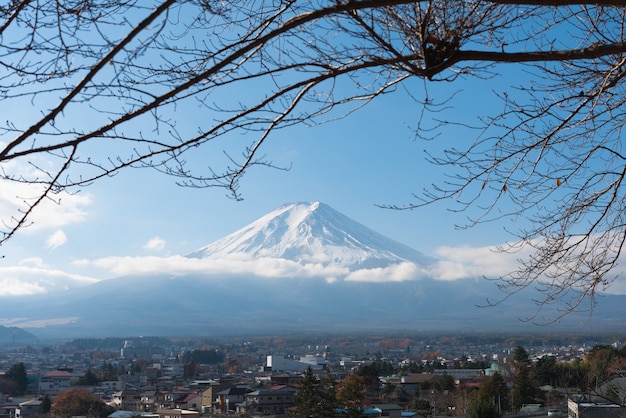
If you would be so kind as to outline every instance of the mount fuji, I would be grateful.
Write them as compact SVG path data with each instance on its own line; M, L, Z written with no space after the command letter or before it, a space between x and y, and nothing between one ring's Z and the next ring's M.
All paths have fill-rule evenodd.
M101 281L87 286L32 296L6 298L1 302L5 312L11 312L12 318L24 318L24 325L14 324L40 337L158 335L168 336L300 333L340 333L441 331L458 332L517 331L533 329L532 325L518 320L534 310L530 297L511 298L496 307L478 308L488 298L496 300L502 297L488 280L437 281L430 276L436 260L371 230L320 202L286 204L238 231L181 257L168 258L163 261L193 266L179 274L139 274ZM622 317L624 297L603 300L602 325L612 330L624 327ZM573 316L561 324L562 329L582 331L581 318ZM598 331L596 323L588 329Z
M239 255L248 258L271 258L291 260L300 264L320 264L326 266L333 264L353 270L361 269L384 268L394 264L410 262L425 268L436 261L407 246L392 240L372 230L342 214L325 204L319 202L287 204L271 212L245 227L187 255L193 258L211 258L216 259Z

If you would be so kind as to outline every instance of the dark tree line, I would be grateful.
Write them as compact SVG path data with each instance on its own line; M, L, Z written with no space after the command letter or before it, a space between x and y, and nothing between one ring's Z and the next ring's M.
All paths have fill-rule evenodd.
M182 358L182 363L189 363L193 362L199 364L217 364L223 362L225 358L225 354L221 351L217 350L194 350L185 352Z
M567 395L582 395L589 399L599 399L606 402L623 403L623 399L619 398L617 391L600 391L602 385L615 377L621 377L626 363L626 349L607 346L597 346L588 352L583 360L560 362L550 356L542 357L531 363L528 354L523 347L518 346L514 352L512 366L508 371L508 377L497 372L482 383L470 408L470 416L475 418L500 416L505 412L518 411L523 404L538 403L549 406L561 406ZM540 392L539 387L553 387L554 391L546 393ZM511 383L511 388L507 388L507 382Z

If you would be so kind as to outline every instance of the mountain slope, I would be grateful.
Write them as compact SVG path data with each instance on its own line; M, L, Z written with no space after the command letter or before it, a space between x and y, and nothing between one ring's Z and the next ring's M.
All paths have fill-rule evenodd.
M488 294L493 300L494 290L490 283L481 279L459 282L444 282L426 279L419 281L380 283L342 282L328 283L323 280L261 280L257 277L228 276L212 277L188 275L179 277L125 277L103 281L86 288L76 289L54 301L39 299L29 307L37 309L29 312L25 302L5 306L21 316L29 316L33 319L56 318L74 318L71 322L40 328L23 327L39 337L67 337L151 335L169 336L228 335L265 335L323 333L436 332L465 333L474 332L624 332L623 314L624 297L611 297L599 305L592 318L584 314L573 314L554 326L537 328L530 322L519 321L534 311L529 295L519 295L498 306L486 308L476 306L484 303Z
M533 330L532 323L518 321L533 314L536 309L528 292L517 295L494 307L478 308L487 300L500 300L502 296L493 283L483 280L438 281L424 275L435 260L377 233L319 202L285 205L232 234L189 254L186 260L198 267L191 273L172 276L166 274L138 275L102 281L88 286L50 293L2 300L3 311L23 320L23 325L14 323L40 337L158 335L166 336L327 332L436 331L463 332ZM622 319L625 297L609 297L599 305L592 322L584 314L568 316L555 330L594 331L605 330L622 331L626 325ZM400 279L388 276L397 266L416 265L421 275L409 273ZM331 271L335 265L349 272L340 280L331 280L317 271ZM289 265L288 274L275 275L268 260ZM220 270L206 268L214 262L230 267ZM331 267L316 270L310 265L327 265ZM371 280L354 280L357 276Z
M335 264L353 269L386 267L392 264L410 262L425 266L432 264L434 260L405 245L392 240L351 219L321 202L287 204L271 212L245 227L188 255L194 258L218 258L236 254L252 258L268 257L285 259L301 263L319 263L323 265Z

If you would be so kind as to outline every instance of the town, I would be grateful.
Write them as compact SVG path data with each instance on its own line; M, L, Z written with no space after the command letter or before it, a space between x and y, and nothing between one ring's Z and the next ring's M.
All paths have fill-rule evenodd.
M304 417L436 417L567 416L580 418L624 416L626 395L626 350L621 338L613 336L528 335L519 337L503 335L299 336L290 335L217 338L174 338L152 337L80 339L54 344L4 348L0 355L0 394L0 413L2 418L67 417L77 416L123 418L140 416L163 418L243 416Z

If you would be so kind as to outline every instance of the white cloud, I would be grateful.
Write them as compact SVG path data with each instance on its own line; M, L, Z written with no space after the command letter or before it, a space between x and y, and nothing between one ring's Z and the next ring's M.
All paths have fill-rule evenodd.
M357 270L347 275L345 279L346 281L367 282L400 282L413 280L417 280L425 276L425 272L419 269L417 265L413 263L406 262L393 265L383 268L363 269Z
M23 228L23 232L47 230L60 227L85 220L87 216L86 208L92 204L92 196L85 193L72 193L62 192L50 196L50 200L45 198L27 221L27 227ZM23 211L27 210L29 205L39 196L44 189L44 185L23 183L4 180L0 180L0 220L10 228L16 224L15 219L19 217ZM3 169L8 172L19 173L25 178L35 178L42 175L31 166L14 161L2 164Z
M19 261L17 265L24 266L28 266L41 268L45 268L46 266L42 258L38 257L28 257L30 258L25 258Z
M90 277L69 273L47 267L40 259L34 258L23 260L18 266L0 267L0 296L13 296L37 294L46 292L91 284L99 280Z
M626 279L623 274L622 275L618 277L612 282L609 285L606 289L603 289L603 291L609 294L613 294L626 295Z
M431 272L434 279L450 281L484 276L491 277L499 277L509 273L519 266L518 261L520 253L515 254L498 251L493 247L474 247L463 246L459 247L441 247L436 250L436 256L440 259Z
M116 276L160 274L168 274L173 276L188 274L204 274L208 275L227 274L246 274L269 278L310 278L319 277L331 283L341 280L359 282L398 282L412 280L418 280L427 276L428 272L409 262L401 263L384 268L360 269L352 272L347 268L334 264L324 265L320 263L307 263L301 264L297 262L278 258L263 257L256 259L234 255L217 259L202 259L179 256L161 257L154 256L140 257L108 257L91 260L84 259L75 261L75 265L85 267L96 267L107 271Z
M143 248L146 250L153 251L159 251L163 250L166 244L166 241L157 236L152 238L145 244Z
M66 317L64 318L53 318L37 320L30 320L27 318L0 318L0 325L13 327L24 328L43 328L49 326L60 325L64 325L78 321L78 317Z
M5 276L0 279L0 296L18 296L38 294L46 292L46 289L37 282L32 283L21 279L22 278L10 276L8 277Z
M441 259L435 266L426 270L412 263L401 263L384 268L362 269L351 271L347 268L334 264L308 263L300 263L288 260L268 257L255 259L240 255L231 255L218 259L207 258L203 259L180 256L109 257L94 259L80 259L72 263L75 267L105 270L110 276L153 275L167 275L176 276L189 274L212 275L243 275L290 280L289 279L321 278L330 283L342 280L356 282L392 282L417 281L426 278L441 280L452 280L475 279L483 276L492 277L499 277L511 272L517 267L517 258L521 255L498 252L488 247L444 247L437 249L436 253ZM17 267L0 268L0 296L42 293L53 289L80 286L98 281L90 277L71 274L48 268L40 258L23 259ZM626 293L626 279L614 283L607 290L612 293Z
M603 291L610 294L617 294L626 295L626 254L621 254L619 258L619 263L611 273L609 277L615 279L609 283L609 284Z
M463 246L459 247L441 247L436 250L436 254L439 260L431 272L431 278L449 281L484 277L493 278L499 278L519 269L519 259L524 259L530 254L532 248L517 249L511 252L500 251L493 247L474 247ZM609 276L616 278L609 285L598 290L610 294L626 294L626 254L620 257L619 263Z
M101 268L116 276L129 275L164 274L174 275L195 274L247 274L270 278L307 278L316 277L323 278L330 283L340 280L359 282L398 282L423 279L427 277L438 280L458 280L485 276L496 277L506 274L514 269L519 255L497 252L488 247L442 247L435 252L440 261L431 267L424 268L410 262L400 263L383 268L361 269L353 271L336 264L316 262L302 263L278 258L264 257L253 259L245 255L232 254L216 259L210 258L202 259L179 256L160 257L156 256L136 257L108 257L91 260L78 260L73 263L81 266Z
M109 257L92 260L78 260L73 263L78 266L91 266L103 269L117 276L128 275L164 274L174 275L195 274L252 274L258 276L271 278L314 277L323 277L328 278L344 276L350 272L346 269L335 265L325 266L318 264L310 263L302 265L293 261L275 258L264 258L252 259L248 257L232 256L216 259L205 258L207 259L190 258L176 255L167 257L148 256L144 257Z
M59 229L49 236L46 242L46 247L50 249L54 249L65 244L67 241L67 237L63 230Z

